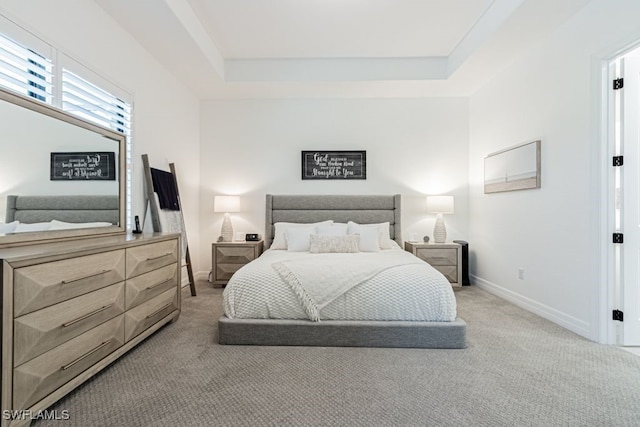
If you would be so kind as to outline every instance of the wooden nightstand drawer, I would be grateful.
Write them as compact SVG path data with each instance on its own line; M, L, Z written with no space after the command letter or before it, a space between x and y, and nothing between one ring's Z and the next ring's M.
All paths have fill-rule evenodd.
M426 261L433 266L439 265L444 266L456 266L458 257L458 250L454 248L449 249L443 248L445 249L429 249L417 248L415 255L420 258Z
M447 280L454 286L461 286L462 270L462 264L461 257L462 253L461 246L456 243L427 243L405 242L404 246L405 250L411 252L417 257L423 260L442 273Z
M246 264L217 264L215 271L215 279L219 281L228 281L235 272Z
M253 242L217 242L212 244L212 282L216 285L225 285L236 271L243 266L257 258L261 255L263 248L263 240Z
M450 283L457 283L458 281L458 269L456 265L445 266L435 265L431 264L435 269L441 272Z
M256 254L253 247L231 246L219 246L215 248L215 256L218 264L245 264L256 258Z

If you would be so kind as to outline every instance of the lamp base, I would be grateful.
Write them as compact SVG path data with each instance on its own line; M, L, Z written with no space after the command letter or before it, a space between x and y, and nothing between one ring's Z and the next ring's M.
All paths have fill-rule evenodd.
M434 227L434 239L435 243L445 243L447 234L443 216L440 212L436 217L436 221Z
M234 234L232 225L229 213L225 213L222 225L221 232L222 241L225 242L232 242Z

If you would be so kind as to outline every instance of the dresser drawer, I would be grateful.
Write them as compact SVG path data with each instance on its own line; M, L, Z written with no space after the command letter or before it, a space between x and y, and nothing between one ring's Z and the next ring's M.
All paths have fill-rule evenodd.
M418 248L416 251L416 256L424 260L433 266L457 266L458 260L458 250L454 248L430 249L424 249Z
M85 370L124 344L124 315L120 315L65 343L15 368L13 372L14 391L13 396L13 409L17 410L29 407Z
M126 308L127 310L140 304L172 288L176 288L178 279L178 271L177 264L175 263L141 275L126 281Z
M19 316L79 296L124 280L125 270L125 250L117 250L102 253L23 267L14 270L14 316Z
M14 326L14 366L19 365L59 345L124 312L125 292L124 282L98 290L28 314L15 319Z
M142 274L176 262L178 259L178 240L170 240L126 249L126 278L131 278Z
M177 289L175 287L125 312L125 338L127 342L172 312L178 309L178 300Z

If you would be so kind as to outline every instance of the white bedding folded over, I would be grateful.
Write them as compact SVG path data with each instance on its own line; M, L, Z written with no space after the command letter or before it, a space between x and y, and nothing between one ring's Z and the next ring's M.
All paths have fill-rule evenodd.
M331 320L404 320L427 321L454 321L456 316L456 301L450 284L442 274L423 261L399 248L372 253L338 254L320 254L296 253L280 250L270 250L235 273L223 293L225 315L230 318L253 318ZM275 270L284 267L302 278L304 292L310 300L305 302L300 293ZM317 311L309 310L309 301L316 307ZM349 280L338 280L341 275Z

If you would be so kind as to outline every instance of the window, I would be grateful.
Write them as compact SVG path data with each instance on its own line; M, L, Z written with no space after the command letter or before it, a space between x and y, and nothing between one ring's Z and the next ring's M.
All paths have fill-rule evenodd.
M0 84L5 87L21 94L35 98L48 104L52 104L53 97L52 94L53 80L52 70L53 66L51 60L39 54L20 45L7 37L0 37Z
M59 58L59 63L55 64L45 55L37 52L0 33L0 85L11 90L57 107L83 119L125 134L127 143L125 157L127 198L126 203L126 228L131 229L131 222L132 142L131 135L132 107L130 103L68 69L65 64L82 70L83 76L93 73L62 53L54 54L55 50L49 46L50 56ZM104 80L96 76L95 80L101 82ZM54 94L61 94L57 98Z

